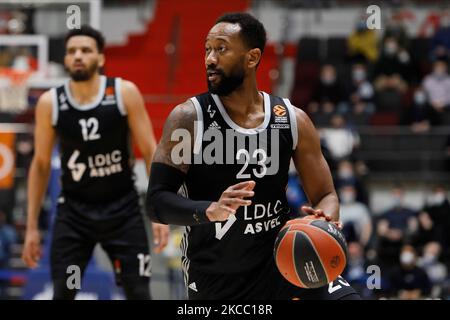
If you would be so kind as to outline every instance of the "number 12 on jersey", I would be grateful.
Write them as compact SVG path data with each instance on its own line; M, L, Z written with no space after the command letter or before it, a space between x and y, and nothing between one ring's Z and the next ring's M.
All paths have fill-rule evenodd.
M84 141L90 141L100 139L101 136L98 132L99 127L99 123L97 118L91 117L92 118L85 119L81 119L80 118L79 123L81 127L81 131L83 138Z

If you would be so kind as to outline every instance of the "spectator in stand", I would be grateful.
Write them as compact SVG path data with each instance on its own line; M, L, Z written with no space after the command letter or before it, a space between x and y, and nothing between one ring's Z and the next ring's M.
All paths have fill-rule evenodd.
M434 187L431 194L429 195L425 206L419 215L419 243L423 244L430 241L435 241L441 244L442 248L449 248L450 244L450 238L448 234L450 233L450 203L447 197L446 189L442 186L439 185Z
M446 59L450 58L450 11L447 10L441 15L440 20L440 25L433 36L431 40L431 56L432 60L443 58Z
M344 100L343 91L341 84L340 84L335 66L331 64L324 64L321 69L320 76L320 81L313 93L312 97L312 101L317 102L320 104L327 102L330 102L336 105Z
M367 206L369 205L369 201L368 192L363 180L355 171L353 163L350 160L346 159L339 162L337 166L336 175L334 180L337 190L344 186L349 185L354 186L356 193L356 201L364 204Z
M6 223L6 213L0 210L0 269L8 267L9 259L11 255L11 247L17 240L17 235L15 229L10 225Z
M331 127L321 129L320 134L326 146L329 151L331 156L334 161L339 161L348 158L352 156L353 152L359 145L359 136L354 132L347 127L345 120L342 115L336 114L331 117Z
M344 269L343 275L345 278L351 285L361 295L363 299L369 299L373 298L373 290L368 289L367 284L368 275L366 272L368 266L368 262L365 257L364 249L359 242L348 242L348 258L345 270Z
M410 39L406 28L403 22L403 15L399 13L394 13L389 19L383 34L382 43L387 38L393 38L398 42L399 46L407 50L409 49Z
M394 89L400 92L404 92L408 87L407 81L410 76L410 57L408 53L404 48L400 47L397 41L394 37L385 37L383 44L383 52L382 54L375 64L374 69L374 80L376 89L380 91L387 89Z
M374 84L376 91L376 99L377 111L387 111L393 113L400 113L403 103L403 96L408 87L408 81L411 77L411 72L412 68L410 62L410 57L407 51L399 46L395 38L391 37L387 37L384 41L383 46L383 53L377 61L373 69L373 74Z
M403 300L412 300L423 299L429 296L431 289L431 284L426 272L417 265L417 254L415 248L409 245L406 245L402 247L400 255L400 267L397 267L391 275L391 279L390 282L394 296Z
M340 103L344 100L344 92L343 88L338 80L337 72L335 66L331 64L324 64L321 69L320 76L320 80L316 87L314 88L311 101L308 105L308 112L311 116L316 126L322 127L329 125L332 116L335 112L338 105Z
M417 212L414 210L405 206L404 199L404 190L398 186L392 189L391 196L393 204L392 207L381 215L377 223L378 248L378 252L380 263L388 268L394 264L400 252L400 250L403 244L410 241L416 234L418 229Z
M442 288L446 280L447 274L447 267L443 263L439 261L442 249L441 245L437 242L430 242L425 245L423 251L423 255L419 258L418 263L419 266L424 269L427 275L430 280L432 285L431 296L434 298L441 298Z
M369 122L370 115L374 113L375 109L374 98L374 89L371 83L367 78L367 66L363 63L357 62L352 65L350 86L346 95L348 98L350 105L346 104L341 104L346 107L340 110L340 112L345 114L350 125L357 127L363 125L367 125Z
M440 124L440 120L438 114L430 105L428 101L427 95L423 88L419 87L414 91L413 100L410 106L404 110L402 115L401 124L406 125L410 125L413 132L418 133L425 132L429 131L430 127Z
M367 18L366 16L362 16L358 21L355 26L354 30L347 40L348 57L352 60L363 58L367 63L372 63L376 61L378 57L378 41L377 34L374 30L368 29L366 24Z
M445 59L437 59L433 64L433 69L432 73L428 75L424 78L422 86L423 86L427 94L429 102L432 107L440 116L440 117L445 118L445 114L450 114L450 76L448 73L448 61ZM444 120L442 124L445 124L445 120Z
M339 197L341 202L340 209L340 218L343 224L343 231L347 241L355 241L359 243L364 247L366 247L371 237L372 231L372 221L370 212L368 208L365 204L356 201L356 189L351 185L341 186L339 190Z

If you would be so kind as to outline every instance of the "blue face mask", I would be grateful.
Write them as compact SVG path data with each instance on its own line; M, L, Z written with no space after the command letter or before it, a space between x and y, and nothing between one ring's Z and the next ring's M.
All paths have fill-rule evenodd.
M425 93L424 93L420 91L418 92L416 92L414 96L414 102L418 105L424 105L427 100Z
M356 30L360 32L366 30L367 28L366 23L365 21L361 21L359 22L358 22L356 26Z

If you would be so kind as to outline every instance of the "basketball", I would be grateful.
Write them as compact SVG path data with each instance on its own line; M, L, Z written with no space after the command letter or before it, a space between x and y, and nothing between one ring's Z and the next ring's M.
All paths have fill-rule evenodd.
M274 251L274 257L278 268L280 272L288 281L297 286L303 288L317 288L325 285L335 280L343 271L346 265L347 259L347 247L345 239L343 235L338 228L331 223L308 216L304 218L290 220L286 224L280 231L275 242Z

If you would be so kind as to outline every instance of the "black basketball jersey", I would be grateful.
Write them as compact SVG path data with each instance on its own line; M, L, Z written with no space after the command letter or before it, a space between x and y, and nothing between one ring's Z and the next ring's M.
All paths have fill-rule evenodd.
M197 111L196 134L191 163L185 183L181 190L189 199L200 200L218 201L223 191L230 186L243 181L252 180L256 182L251 206L241 207L225 222L211 223L187 227L182 243L183 263L185 270L190 268L208 273L234 273L248 270L272 258L274 241L279 230L289 218L289 209L286 197L286 191L290 161L297 144L297 126L293 107L288 100L263 93L265 117L261 125L253 129L240 128L228 115L218 96L207 93L191 98Z
M61 167L62 195L69 198L88 203L96 203L114 200L135 189L132 168L132 156L127 118L120 91L121 79L101 76L100 90L95 101L89 104L79 105L70 94L69 81L59 87L52 89L53 100L52 123L55 128L59 142L59 149L61 160Z

